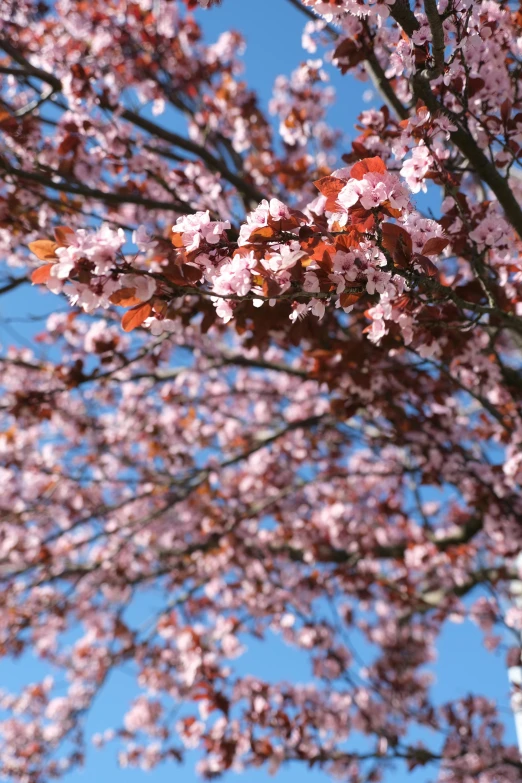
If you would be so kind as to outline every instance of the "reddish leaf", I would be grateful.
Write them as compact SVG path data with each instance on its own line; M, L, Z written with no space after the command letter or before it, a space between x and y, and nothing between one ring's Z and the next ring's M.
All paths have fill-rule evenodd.
M331 255L325 250L322 255L322 257L317 259L318 264L320 269L323 273L327 275L331 273L333 265ZM319 270L315 273L318 274Z
M375 218L373 214L361 207L354 206L350 208L350 214L352 222L351 229L361 233L370 231L374 228L375 222Z
M366 158L360 161L353 166L350 173L351 177L360 180L364 177L365 174L372 172L383 174L385 174L387 170L384 161L378 156L374 157Z
M343 58L350 58L354 52L358 49L356 42L351 38L345 38L339 43L334 51L333 57L336 59Z
M366 58L366 52L363 46L359 45L351 38L346 38L337 47L334 52L334 59L342 61L338 64L343 74Z
M263 282L262 288L264 296L268 298L276 298L281 292L281 286L274 280L270 278L266 278Z
M411 298L407 295L403 295L394 301L394 306L397 310L402 311L407 311L411 306Z
M113 293L109 298L110 302L116 305L129 307L140 304L142 301L136 295L136 289L132 287L126 287L128 288L123 288Z
M310 258L317 261L323 258L324 252L330 252L335 253L335 249L332 245L328 244L321 240L313 249L313 252L310 253ZM303 266L309 265L303 260Z
M472 97L478 92L485 86L485 81L480 77L472 77L468 79L468 93L469 97Z
M197 282L201 279L202 275L201 270L197 267L193 266L189 264L183 264L181 268L184 279L185 277L186 284L193 284Z
M335 246L337 250L346 251L352 250L354 248L359 246L361 242L361 237L358 231L352 230L335 238Z
M353 155L351 160L349 159L345 161L348 163L353 163L354 159L357 161L361 159L372 157L372 153L359 141L353 141L352 144ZM343 156L343 160L344 158L350 156Z
M381 206L383 213L391 217L396 218L400 217L402 213L402 210L391 207L390 202L386 200Z
M2 130L8 133L11 133L16 131L18 127L18 122L17 118L13 116L8 112L4 111L0 111L0 126Z
M147 302L137 306L126 312L122 318L121 324L124 331L129 332L140 326L152 313L152 306Z
M162 318L167 317L169 307L168 303L163 300L157 298L153 298L150 302L153 308L154 313Z
M387 250L394 254L398 248L403 248L409 256L412 252L412 240L410 234L402 227L396 224L390 223L384 223L381 228L382 230L382 246Z
M163 272L164 276L171 282L175 285L180 286L186 286L186 281L182 275L181 268L176 266L168 269L170 270Z
M65 226L57 226L54 230L55 237L56 241L59 245L63 246L68 244L70 239L74 234L73 229Z
M345 308L352 305L356 303L361 296L363 292L357 293L350 292L346 292L341 294L339 299L341 307Z
M331 224L330 229L332 233L334 233L338 234L343 232L344 230L345 232L345 226L341 225L339 221L335 221Z
M29 244L28 246L32 253L36 255L41 260L49 260L56 259L56 250L58 246L56 243L51 240L43 239L45 240L37 240Z
M432 278L438 276L438 270L434 263L427 257L422 255L417 255L419 256L415 256L415 263L420 266L423 271L427 276Z
M49 279L51 270L54 264L50 263L41 266L33 271L31 275L31 280L33 284L42 284L46 283Z
M217 319L217 314L215 308L211 308L206 311L200 325L200 328L203 334L206 334L213 325Z
M472 280L464 284L457 286L455 290L459 297L469 302L480 303L484 297L484 292L478 280Z
M326 176L321 179L316 181L313 183L322 195L326 197L327 201L326 202L325 209L330 212L335 212L337 208L337 198L340 192L345 186L345 182L337 178L330 176Z
M512 107L512 103L509 99L505 99L500 106L500 111L503 122L506 124L510 116Z
M77 148L80 144L80 140L78 136L67 134L61 143L58 147L57 152L61 155L65 155L69 152Z
M162 273L175 285L184 287L193 285L200 280L202 274L200 268L186 264L176 265L172 264Z
M436 255L443 251L449 243L448 239L441 237L432 237L425 243L422 249L422 255Z
M274 229L270 226L266 226L256 229L250 236L250 241L258 239L265 239L272 238L275 233Z

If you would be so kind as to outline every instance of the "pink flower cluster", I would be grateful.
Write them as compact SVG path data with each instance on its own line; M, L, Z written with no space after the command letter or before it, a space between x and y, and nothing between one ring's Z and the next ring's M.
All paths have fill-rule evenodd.
M103 276L111 269L114 264L115 259L125 242L125 235L122 229L112 229L107 225L103 225L94 232L80 229L73 233L67 234L65 246L57 248L56 255L59 259L50 272L51 279L48 284L49 288L56 292L62 290L62 281L68 278L71 273L77 268L77 264L81 261L89 261L89 267L95 276Z
M369 172L361 179L350 179L340 192L338 198L338 202L345 212L343 220L345 225L348 208L359 202L364 209L371 210L387 202L395 209L402 210L408 207L409 199L407 191L394 174L388 173ZM341 176L347 170L341 170L337 172L332 176Z
M210 245L216 245L221 241L226 239L225 230L230 229L231 225L229 221L211 221L209 210L178 218L176 224L172 229L173 233L180 234L183 245L188 252L192 252L199 249L202 243L206 243Z
M407 342L411 341L412 316L396 312L392 303L405 289L405 280L382 269L388 265L388 260L378 242L378 234L369 229L356 250L334 252L325 287L324 271L318 261L309 259L299 240L300 227L314 228L313 217L325 209L328 200L322 195L310 205L309 216L291 209L278 199L264 200L248 215L240 227L237 242L232 242L227 233L231 228L230 220L211 220L209 210L179 217L172 229L174 242L184 262L201 273L198 285L206 285L219 317L226 322L232 320L238 299L250 298L256 308L267 302L273 305L278 296L289 296L295 266L306 259L300 295L306 295L305 301L293 301L290 317L293 321L308 312L319 318L323 317L330 299L348 314L354 308L354 301L342 299L344 292L367 292L370 296L379 295L380 302L368 310L372 323L369 338L378 342L386 332L385 320L397 321ZM136 256L130 262L120 253L125 240L123 231L104 227L89 233L82 229L68 237L66 246L57 249L58 262L52 266L48 287L57 293L69 277L68 293L72 301L90 312L97 307L109 307L111 295L120 289L130 289L138 300L148 303L159 289L157 281L147 268L147 261ZM349 227L353 208L370 213L378 209L389 210L410 233L413 249L420 253L429 238L442 236L442 229L435 221L422 218L413 210L405 187L396 175L385 170L382 160L376 158L363 166L354 178L348 168L335 171L330 179L339 183L334 206L329 201L328 226L336 231L342 226ZM174 322L163 313L154 312L143 323L155 334L175 330ZM132 236L141 253L149 256L159 245L141 225ZM89 272L90 280L83 283L76 275L80 267ZM162 268L161 256L155 256L154 269L161 274ZM268 281L266 291L261 281Z
M411 192L416 193L420 191L426 192L427 186L425 177L433 163L432 155L426 146L421 145L414 148L410 157L403 164L401 170L401 174L406 181Z
M290 218L290 213L288 207L276 198L272 198L270 201L264 200L251 212L246 217L246 222L241 225L239 234L238 245L240 246L249 244L250 236L258 229L268 226L269 218L275 221L285 220Z

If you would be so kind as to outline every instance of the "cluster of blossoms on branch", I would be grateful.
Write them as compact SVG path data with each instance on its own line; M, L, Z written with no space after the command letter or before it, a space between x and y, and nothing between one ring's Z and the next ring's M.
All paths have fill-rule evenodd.
M0 656L20 660L33 654L50 675L0 692L0 776L23 783L45 783L83 763L89 734L86 718L120 668L132 673L118 719L105 718L94 745L118 745L120 765L148 770L197 749L199 772L208 779L265 765L273 773L290 761L351 783L377 783L396 765L452 783L519 783L522 761L513 741L505 667L520 674L522 610L512 599L513 580L521 579L522 519L522 93L522 14L516 5L490 0L369 1L289 0L287 12L305 23L303 45L307 53L290 75L277 77L267 111L243 78L243 36L229 31L206 43L202 28L217 0L0 0L0 250L7 265L0 293L49 303L44 330L28 345L0 350ZM441 703L435 680L440 640L450 623L480 629L486 651L468 651L499 671L506 690L492 695L486 675ZM329 124L333 69L352 74L381 95L359 114L350 140ZM263 669L263 656L248 657L258 641L286 647L275 671ZM259 0L257 21L270 42L278 24ZM337 88L344 123L352 108L352 93ZM511 707L521 709L521 689L513 683ZM16 337L19 312L4 325ZM309 676L295 677L294 655Z
M368 311L371 320L370 337L377 342L386 331L385 320L395 321L402 328L407 345L412 339L412 315L405 311L405 299L416 274L426 274L431 278L439 274L429 256L438 256L448 243L439 222L421 218L410 203L407 190L378 156L339 170L315 183L320 193L304 212L286 206L277 199L265 200L247 216L233 240L230 221L211 220L209 210L178 218L173 230L171 251L166 240L150 237L142 225L132 236L141 254L124 255L125 232L104 226L96 231L57 229L55 240L38 240L29 247L47 263L33 272L33 282L44 283L55 293L66 291L70 300L88 312L114 304L133 306L123 317L123 327L129 331L142 324L156 334L176 328L176 300L182 295L208 295L214 301L217 315L228 322L240 301L250 300L254 307L269 306L282 298L289 300L291 321L309 312L321 319L329 302L348 313L365 293L378 299Z
M423 357L437 355L441 349L427 334L422 325L434 303L418 293L443 295L452 278L440 263L442 250L450 257L452 240L458 250L466 234L479 253L497 266L504 296L511 298L514 317L522 315L519 296L522 273L512 262L513 239L509 227L495 208L473 214L469 206L448 196L443 203L447 216L440 222L422 216L410 203L409 192L397 175L388 171L381 157L370 157L316 181L319 195L302 211L287 206L277 199L263 202L233 231L229 220L212 220L209 210L178 218L170 239L150 236L142 225L132 234L139 254L123 253L125 235L122 229L113 230L106 225L95 231L57 228L55 239L34 241L29 247L46 263L33 273L33 282L44 283L56 294L65 289L71 302L89 312L115 304L130 307L121 320L127 332L143 324L156 335L175 330L180 303L185 296L208 296L215 305L216 315L226 322L233 318L236 308L248 301L255 309L285 301L292 322L309 312L322 319L329 303L349 314L357 302L364 304L370 339L377 343L395 323L406 346L414 342ZM458 318L458 310L473 308L456 288L447 294L454 300L446 314ZM401 173L415 177L409 188L415 192L418 173L411 174L412 165L406 162ZM465 224L462 218L466 210L471 214Z

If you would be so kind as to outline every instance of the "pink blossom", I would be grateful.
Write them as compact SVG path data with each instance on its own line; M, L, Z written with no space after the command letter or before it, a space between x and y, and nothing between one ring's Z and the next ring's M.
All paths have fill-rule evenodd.
M433 159L427 147L422 145L414 148L411 157L404 162L400 173L405 179L410 189L413 193L417 193L421 190L426 192L427 188L425 180L425 176L427 172L433 164Z
M137 230L133 232L132 236L132 240L137 246L141 252L146 253L156 247L158 243L149 234L144 226L140 225Z
M127 713L124 721L126 729L131 732L143 731L147 733L154 733L158 721L161 716L163 711L159 702L150 700L144 697L139 697L134 703L132 707Z
M309 269L305 273L305 278L303 287L305 291L312 292L320 292L320 285L319 280L316 274L313 270Z
M255 210L247 215L247 223L240 226L240 235L238 245L244 245L248 243L251 234L257 229L267 226L269 217L276 221L289 218L290 214L288 208L278 199L273 198L269 201L263 200Z
M155 279L147 275L127 274L121 276L120 279L122 287L134 288L137 297L143 301L148 301L156 291L157 285Z
M351 179L339 193L338 202L343 208L347 209L360 201L362 207L369 210L389 201L393 208L402 209L408 205L409 201L405 190L395 175L389 173L383 174L376 172L369 172L360 180Z
M192 215L188 215L178 218L176 224L171 230L175 233L180 233L184 247L190 252L197 250L200 246L202 241L213 246L226 238L224 231L231 228L230 221L211 221L209 210L203 212L198 212Z

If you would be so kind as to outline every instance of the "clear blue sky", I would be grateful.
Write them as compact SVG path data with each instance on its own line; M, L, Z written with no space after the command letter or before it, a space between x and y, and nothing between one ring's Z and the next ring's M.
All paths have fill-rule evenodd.
M304 18L284 0L224 0L223 6L200 14L208 40L215 40L220 32L233 28L241 30L247 41L245 77L250 85L256 88L265 107L269 100L274 79L280 73L288 74L308 56L301 48L301 34ZM476 690L497 700L504 707L509 741L514 741L513 723L508 708L508 686L503 653L492 655L484 651L480 632L469 623L448 626L440 641L439 656L435 669L437 681L434 691L436 701L441 702ZM288 680L306 682L311 677L305 659L275 639L264 644L255 643L238 663L239 670L273 681ZM133 672L119 672L112 677L88 720L88 735L119 724L127 706L137 692ZM105 783L138 783L147 773L138 770L120 770L116 763L116 745L109 745L104 751L89 750L86 767L67 775L64 783L90 783L93 779ZM337 91L337 101L330 114L330 122L347 134L347 151L355 117L364 105L361 94L372 85L358 83L348 76L342 77L332 70L332 81ZM2 303L2 317L49 312L57 301L51 296L25 287ZM21 684L38 680L46 672L41 665L28 656L17 662L0 661L0 686L15 690ZM169 783L174 780L192 783L198 780L190 763L181 768L171 763L147 774L155 783ZM275 779L281 783L319 783L330 779L319 771L311 771L300 765L283 769ZM386 778L387 783L425 783L436 778L436 770L432 768L418 769L413 775L406 775L402 767L396 773ZM14 324L22 340L28 342L41 325ZM273 779L263 770L246 772L247 783L259 783ZM0 333L2 346L18 340L14 334L6 332L4 327ZM224 779L228 783L238 778L230 772ZM145 598L141 610L146 613L147 607ZM369 105L379 105L377 98Z

